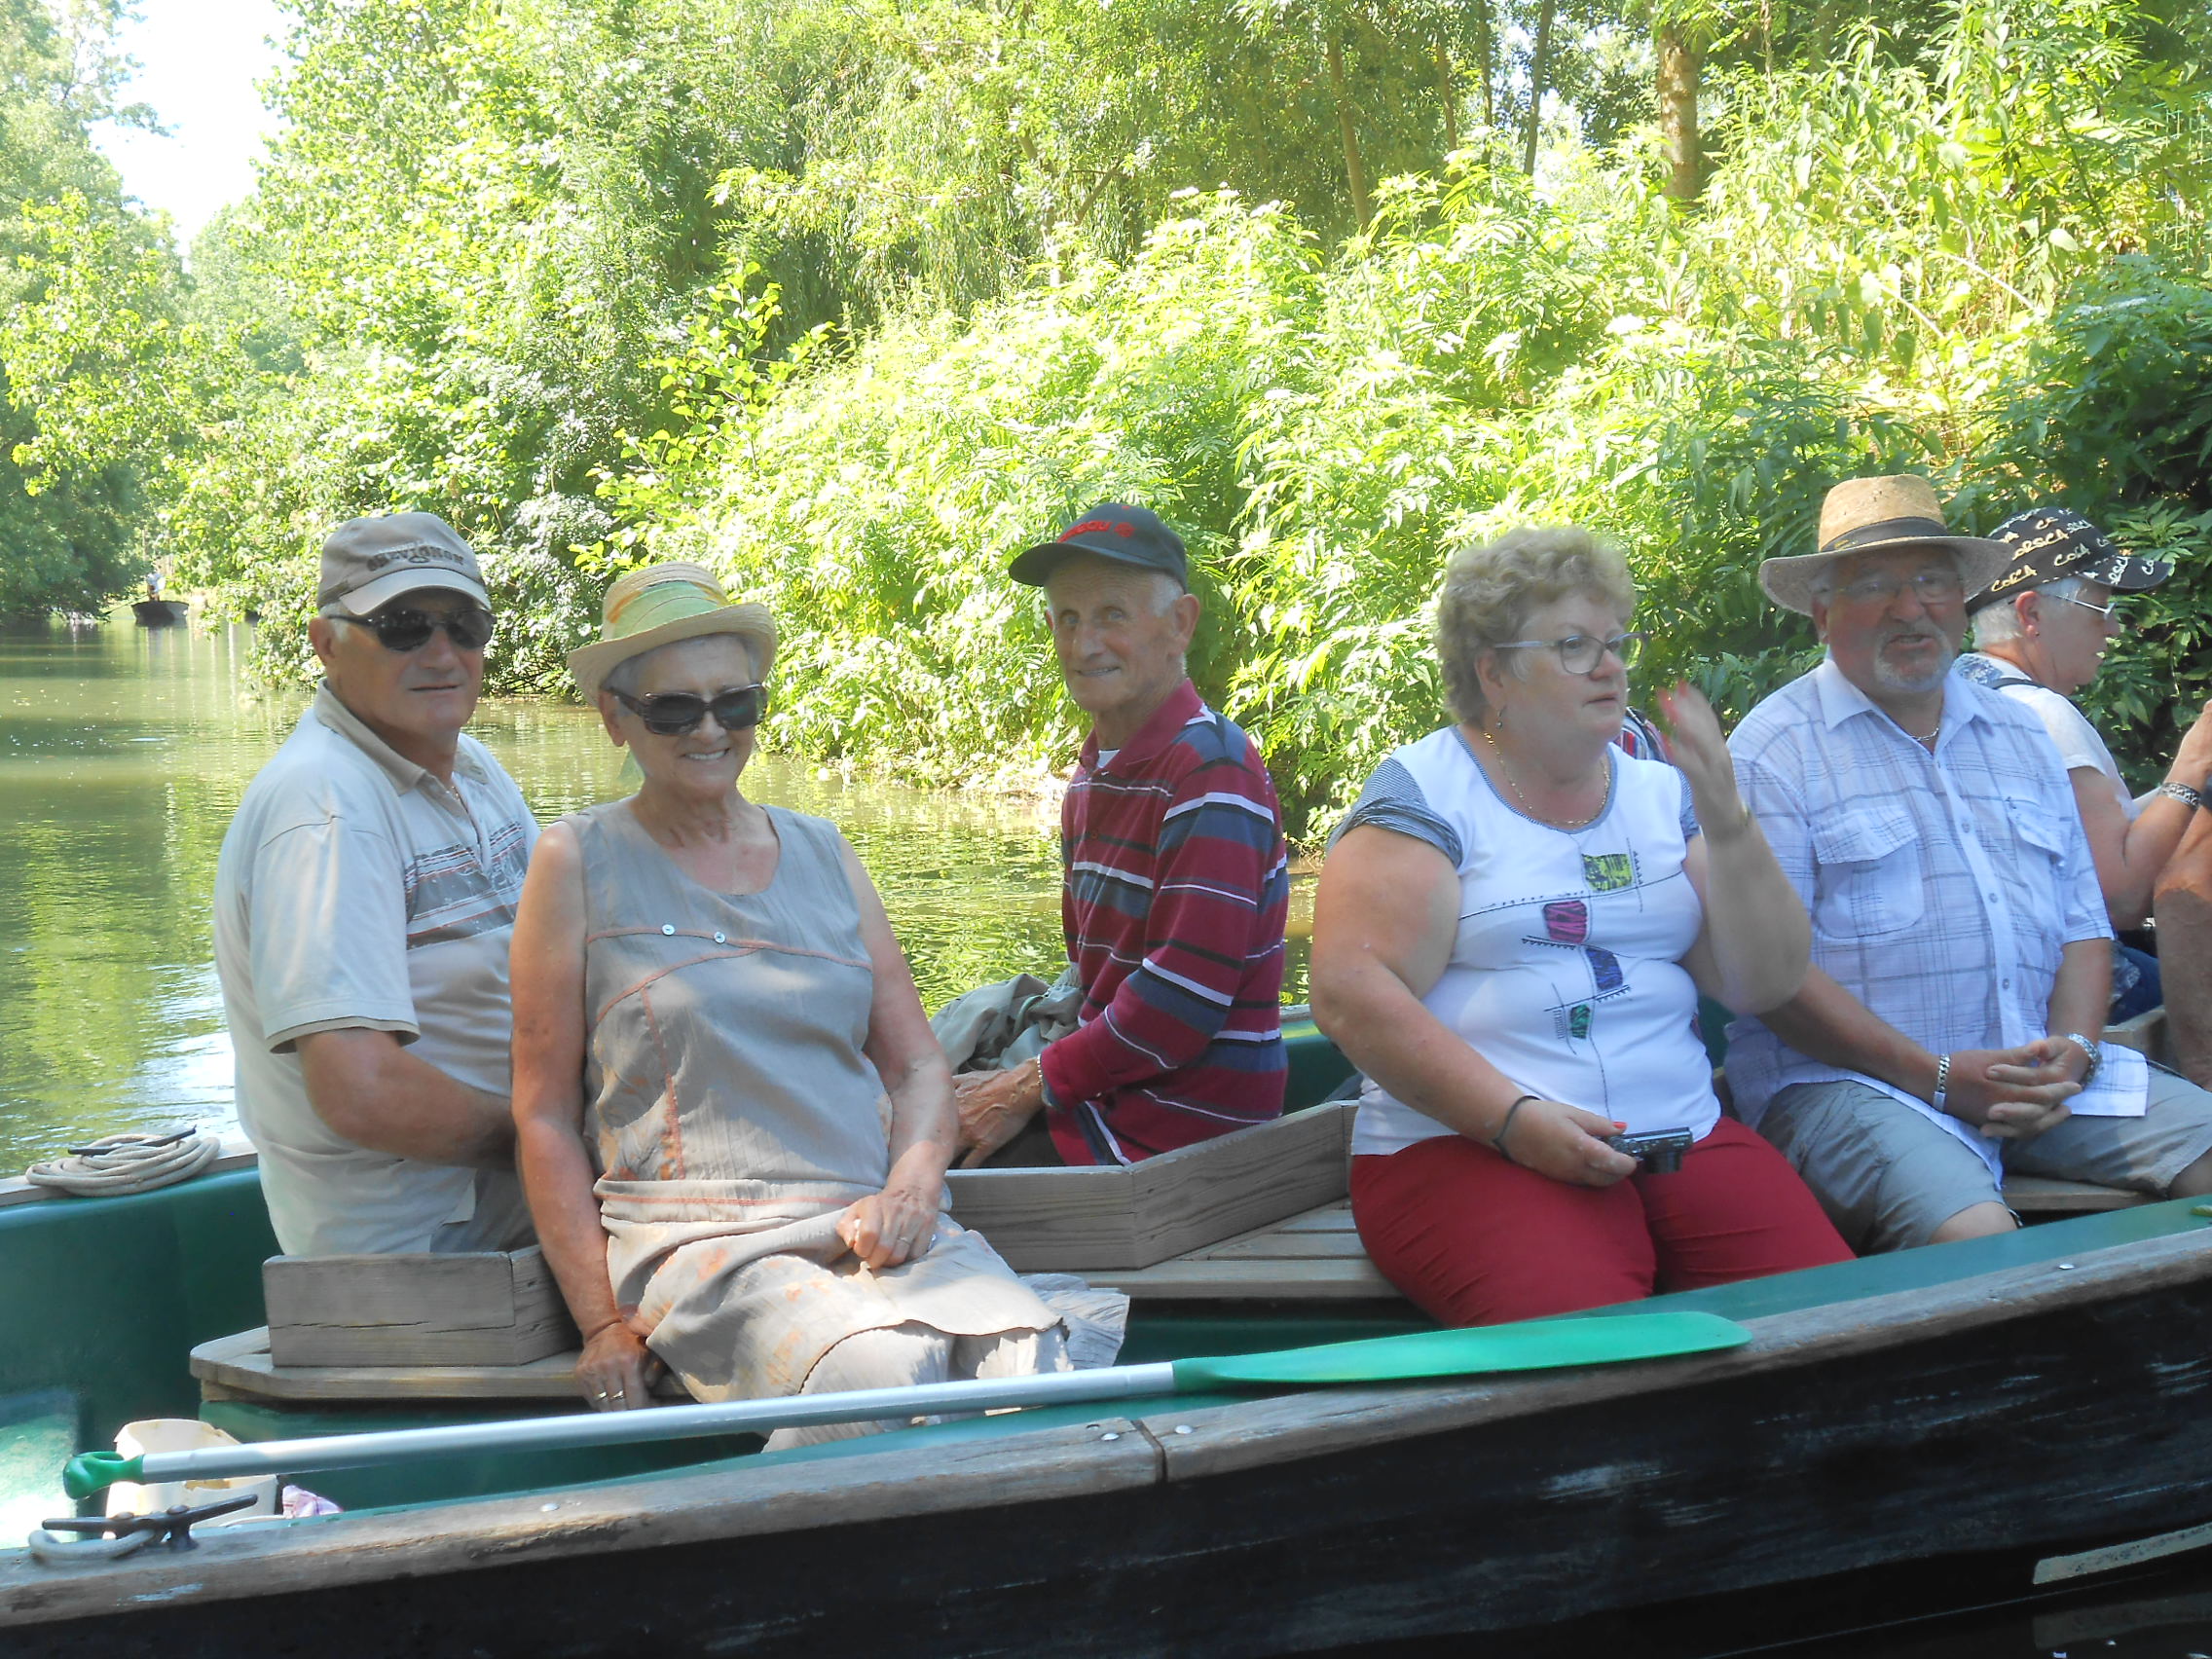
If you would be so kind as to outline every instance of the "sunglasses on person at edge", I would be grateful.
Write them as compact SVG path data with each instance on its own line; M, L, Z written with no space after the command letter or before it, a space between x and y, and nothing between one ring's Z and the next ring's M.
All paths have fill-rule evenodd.
M1648 635L1639 631L1606 637L1578 633L1555 640L1522 641L1501 643L1495 649L1554 649L1565 672L1571 675L1591 675L1597 670L1604 654L1609 651L1619 659L1624 670L1633 669Z
M492 613L475 606L445 612L431 612L410 608L386 607L366 617L333 610L330 618L373 629L381 646L401 654L421 649L441 628L457 649L480 650L488 644L496 628Z
M663 693L640 699L619 691L611 692L620 703L642 720L648 732L666 736L684 735L697 728L710 711L722 730L734 731L757 726L764 713L764 685L758 682L718 692L711 698L681 692Z

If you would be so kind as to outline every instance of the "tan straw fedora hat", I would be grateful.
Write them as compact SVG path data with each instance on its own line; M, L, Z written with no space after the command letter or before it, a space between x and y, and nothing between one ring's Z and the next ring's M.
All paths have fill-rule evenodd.
M1934 486L1923 476L1901 475L1850 480L1837 484L1824 498L1817 553L1765 560L1759 568L1760 586L1775 603L1798 613L1811 614L1815 585L1827 567L1843 556L1903 546L1939 546L1955 552L1966 595L1971 599L1988 586L2011 555L2007 544L1985 538L1951 535L1946 529Z
M756 675L765 681L776 649L776 628L767 607L756 603L730 604L719 579L707 569L694 563L669 562L628 572L609 586L604 602L602 639L568 654L568 662L584 701L594 701L608 674L621 662L669 644L712 634L735 634L753 643Z

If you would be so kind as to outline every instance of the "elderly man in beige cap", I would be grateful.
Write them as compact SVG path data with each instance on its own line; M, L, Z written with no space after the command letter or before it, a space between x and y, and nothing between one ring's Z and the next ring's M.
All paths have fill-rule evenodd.
M463 729L478 704L493 616L474 554L443 520L425 513L404 513L347 522L324 544L311 643L325 671L322 685L296 730L247 789L222 845L215 896L215 951L236 1059L239 1117L260 1153L263 1189L279 1244L294 1255L506 1248L530 1239L528 1216L514 1173L509 1089L508 949L515 910L537 827L515 783Z
M1812 970L1790 1004L1731 1026L1728 1074L1739 1114L1792 1161L1851 1244L1863 1252L1987 1235L2017 1225L2001 1195L2004 1171L2088 1180L2163 1196L2212 1192L2212 1096L2101 1038L2111 977L2111 929L2065 769L2041 721L2016 703L1952 671L1966 628L1966 604L1996 576L2010 553L2002 542L1950 534L1929 481L1908 476L1846 481L1825 498L1815 554L1765 561L1760 584L1778 605L1812 616L1827 659L1755 707L1729 740L1743 795L1813 917Z

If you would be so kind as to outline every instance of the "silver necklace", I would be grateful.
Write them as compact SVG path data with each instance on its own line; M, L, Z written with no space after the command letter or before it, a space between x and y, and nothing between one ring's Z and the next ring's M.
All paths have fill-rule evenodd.
M1575 830L1589 826L1605 809L1603 797L1598 808L1579 820L1565 822L1548 817L1534 808L1520 789L1509 764L1494 737L1487 727L1480 727L1480 731L1493 754L1499 770L1515 798L1528 816L1552 828L1567 830Z

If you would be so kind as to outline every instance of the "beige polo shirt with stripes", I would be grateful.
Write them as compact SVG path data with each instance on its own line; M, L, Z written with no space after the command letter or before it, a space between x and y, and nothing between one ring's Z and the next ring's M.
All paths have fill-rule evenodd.
M295 1042L306 1034L352 1027L397 1032L418 1056L469 1087L500 1095L510 1092L508 950L516 905L537 827L518 788L479 742L461 736L451 788L382 742L324 685L292 735L247 789L222 846L215 890L215 954L236 1058L238 1116L260 1153L263 1187L279 1244L292 1255L429 1249L440 1227L468 1220L475 1207L476 1172L424 1163L355 1146L333 1133L309 1104Z

